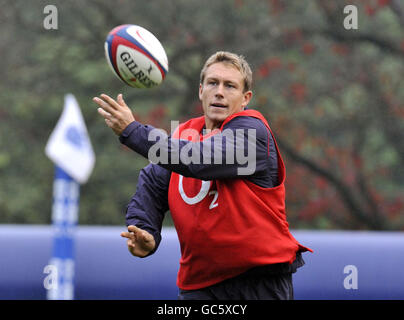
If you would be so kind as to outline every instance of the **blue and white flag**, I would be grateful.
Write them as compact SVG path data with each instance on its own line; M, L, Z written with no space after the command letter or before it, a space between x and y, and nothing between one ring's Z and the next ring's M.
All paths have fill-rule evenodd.
M50 137L45 149L45 153L55 164L55 177L53 187L52 223L54 231L54 242L52 256L48 265L44 268L44 272L49 274L44 281L44 285L47 290L47 298L51 300L72 300L74 296L74 270L75 266L74 251L74 235L78 220L79 204L79 193L80 185L88 180L95 163L95 157L83 118L77 102L73 95L69 94L65 97L64 110L55 128Z
M64 109L60 118L46 145L45 153L55 164L61 168L75 180L81 184L85 183L88 179L93 169L95 162L95 157L84 121L78 104L75 98L72 94L65 95L65 102Z

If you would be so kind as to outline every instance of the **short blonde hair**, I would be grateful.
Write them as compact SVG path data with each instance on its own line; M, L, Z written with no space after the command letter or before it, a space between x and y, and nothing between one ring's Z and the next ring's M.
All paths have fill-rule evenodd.
M230 52L224 51L219 51L209 57L205 63L201 71L200 76L200 82L202 85L205 78L205 74L208 67L215 63L221 62L230 64L240 71L244 79L244 93L252 89L252 72L250 67L248 63L243 56L235 54Z

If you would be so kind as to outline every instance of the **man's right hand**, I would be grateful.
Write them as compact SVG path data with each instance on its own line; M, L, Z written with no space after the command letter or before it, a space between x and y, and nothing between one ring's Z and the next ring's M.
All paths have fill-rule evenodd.
M156 244L153 236L148 232L137 227L131 224L128 228L128 232L122 232L121 237L127 238L128 249L132 255L139 257L145 257L154 249Z

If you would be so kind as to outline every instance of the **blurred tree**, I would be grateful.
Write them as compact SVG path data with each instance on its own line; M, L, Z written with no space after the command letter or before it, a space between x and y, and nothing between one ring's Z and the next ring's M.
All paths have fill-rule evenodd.
M267 116L286 160L287 176L287 209L292 228L388 229L402 230L404 226L404 172L404 107L403 103L404 5L396 0L319 1L251 0L200 1L190 0L136 2L125 0L52 1L59 13L58 30L46 30L43 26L45 1L1 0L0 5L0 51L2 55L0 67L4 75L0 81L0 221L10 223L50 223L53 165L44 154L45 144L62 110L64 93L72 92L80 103L97 157L95 170L88 183L81 188L80 224L123 224L124 207L135 190L138 172L148 162L120 145L97 114L91 98L103 92L115 95L122 92L139 120L170 131L170 120L184 120L201 113L197 94L200 69L205 59L217 50L234 51L245 56L254 69L254 98L251 105ZM117 25L126 23L138 24L150 30L160 39L168 54L170 70L165 81L160 87L148 90L137 90L126 86L115 78L104 59L103 44L107 33ZM359 14L359 30L345 30L343 7L348 4L357 5Z

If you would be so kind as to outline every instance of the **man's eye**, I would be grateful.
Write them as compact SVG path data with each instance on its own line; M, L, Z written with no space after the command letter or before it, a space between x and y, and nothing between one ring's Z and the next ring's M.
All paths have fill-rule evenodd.
M232 84L227 84L227 87L231 88L235 88L236 87Z

